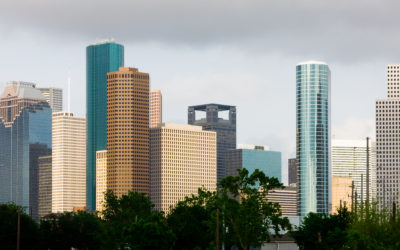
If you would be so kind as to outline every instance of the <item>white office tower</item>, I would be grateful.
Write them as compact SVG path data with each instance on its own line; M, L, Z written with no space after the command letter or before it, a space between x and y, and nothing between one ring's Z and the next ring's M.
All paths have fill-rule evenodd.
M59 112L63 111L63 90L60 88L36 88L41 91L44 96L52 109L53 113L55 112Z
M107 190L107 150L99 150L101 151L96 151L96 211L103 211L105 203L105 193Z
M84 207L86 204L86 118L74 117L73 113L61 112L53 113L52 136L52 143L53 147L52 156L52 213L72 211L74 207Z
M366 200L367 196L367 144L366 140L332 140L331 151L332 177L351 177L352 181L354 181L354 192L357 192L357 197L358 201L362 200ZM369 195L370 201L376 200L376 151L375 142L369 141L369 153L368 151L369 159Z
M399 204L400 200L400 190L399 186L400 176L400 88L399 90L400 82L400 64L391 64L387 66L387 99L380 99L376 100L376 139L377 161L377 198L380 205L388 207L391 207L393 203Z

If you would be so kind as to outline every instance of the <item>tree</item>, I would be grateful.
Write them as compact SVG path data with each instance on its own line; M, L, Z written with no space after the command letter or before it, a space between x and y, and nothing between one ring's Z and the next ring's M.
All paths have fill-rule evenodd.
M0 204L0 240L2 249L16 249L17 243L18 214L20 212L20 249L39 249L39 232L37 223L29 216L25 213L23 208L12 203L8 204Z

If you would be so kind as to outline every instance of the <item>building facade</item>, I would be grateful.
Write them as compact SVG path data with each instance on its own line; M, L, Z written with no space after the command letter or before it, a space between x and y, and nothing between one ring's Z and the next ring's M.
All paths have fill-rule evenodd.
M106 150L96 151L96 211L102 211L104 208L104 198L105 193L107 190L107 152Z
M0 195L0 203L4 203L13 202L27 209L27 213L31 214L33 218L38 219L38 190L39 181L38 168L39 168L38 157L51 154L51 128L52 124L51 113L51 108L39 90L37 90L35 84L24 82L8 82L0 98Z
M359 201L366 200L367 196L367 153L366 140L332 140L331 149L332 177L351 177L354 182L354 188L357 193ZM370 201L376 200L376 151L375 142L369 141L369 191Z
M330 196L330 139L330 70L326 63L311 61L297 64L296 69L296 156L298 175L298 199L299 203L298 208L300 216L304 216L310 212L324 213L327 214L329 210Z
M206 104L204 105L190 106L188 109L188 124L202 126L204 130L217 132L217 180L218 182L227 175L225 166L225 162L227 150L236 149L236 107L232 106L216 104ZM206 118L196 119L196 112L206 112ZM228 112L228 119L221 118L219 115L222 112Z
M275 177L282 181L281 174L282 170L281 157L281 152L266 150L264 150L264 146L253 146L242 148L239 145L239 149L229 150L227 152L226 160L226 164L225 164L228 176L237 176L238 174L237 169L241 169L246 168L251 175L256 169L263 171L267 176L271 177Z
M346 206L350 211L352 207L352 181L353 183L352 177L345 177L333 176L332 179L332 208L331 212L333 213L337 213L337 210L341 207ZM355 191L354 196L356 193Z
M73 113L63 112L53 113L52 143L53 141L52 164L52 213L67 212L72 212L74 207L82 206L86 205L86 118L75 117Z
M107 41L88 46L86 49L86 96L87 140L87 199L87 205L91 210L95 210L96 196L96 171L96 151L107 149L107 73L115 71L124 66L124 47L112 41Z
M387 99L376 99L376 137L377 181L377 199L380 205L386 207L391 207L394 201L399 205L400 199L400 161L399 157L400 153L400 132L399 128L400 112L400 64L391 64L387 66Z
M295 187L289 187L289 186L282 189L274 189L269 192L267 196L268 201L271 202L278 203L280 206L282 212L282 216L297 216L297 188Z
M297 167L296 158L292 158L294 159L288 159L288 177L289 185L298 183L297 182Z
M51 213L52 213L52 155L46 156L40 156L38 159L39 169L38 173L39 177L38 202L39 206L38 211L39 218L41 218Z
M129 192L127 191L134 191L148 194L149 190L149 85L149 74L141 72L134 68L127 68L121 67L119 71L113 72L107 74L108 81L107 90L107 188L113 191L116 195L120 196Z
M150 128L154 128L160 126L162 123L162 95L160 90L151 90L150 93Z
M52 109L53 112L59 112L63 111L63 90L60 88L38 88L46 99Z
M210 191L215 191L217 180L216 174L217 160L217 141L216 132L210 131L206 131L199 126L185 125L167 123L159 127L150 130L150 148L151 178L150 197L156 209L168 213L171 207L191 194L197 194L198 188L203 187Z

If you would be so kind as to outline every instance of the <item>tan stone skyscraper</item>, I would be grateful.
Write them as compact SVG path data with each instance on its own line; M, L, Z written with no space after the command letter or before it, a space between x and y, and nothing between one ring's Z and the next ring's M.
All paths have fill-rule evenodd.
M113 191L118 196L125 194L130 190L145 193L149 193L149 74L140 72L135 68L120 67L119 71L113 72L107 74L107 188Z
M63 112L53 113L52 136L52 143L53 147L52 156L52 212L56 213L58 212L73 211L73 207L82 207L86 205L86 118L74 117L73 113Z
M175 205L186 196L197 193L198 188L203 187L213 192L216 188L217 180L217 136L215 131L205 131L201 126L185 125L167 123L159 127L150 130L150 161L151 165L150 172L151 180L150 197L157 210L161 210L168 213L171 205Z
M104 194L107 190L107 152L106 150L96 151L96 211L102 211L104 207Z
M150 128L154 128L162 124L162 95L160 90L151 90L150 95Z

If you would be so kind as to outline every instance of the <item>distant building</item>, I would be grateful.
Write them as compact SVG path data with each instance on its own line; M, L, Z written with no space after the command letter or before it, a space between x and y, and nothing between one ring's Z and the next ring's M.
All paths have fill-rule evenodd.
M267 176L271 177L275 177L282 181L281 174L281 152L272 151L264 150L264 146L250 146L250 145L245 148L241 148L227 151L226 164L225 164L228 175L233 176L237 176L238 174L237 169L241 169L246 168L250 174L254 172L255 169L258 169L264 172Z
M162 95L160 90L151 90L150 93L150 128L154 128L161 125L162 121Z
M86 135L86 118L75 117L73 113L63 112L53 113L53 130L52 178L52 213L67 212L72 212L74 207L81 206L85 206L86 202Z
M130 68L122 67L117 71L108 73L107 76L107 177L107 188L113 191L118 197L128 193L128 191L134 191L148 194L149 190L149 88L149 74L140 72L135 68Z
M330 112L330 69L326 63L313 61L309 61L300 63L296 65L296 149L296 156L298 176L298 186L299 216L305 216L310 212L323 213L327 214L329 212L330 194Z
M177 202L192 194L197 194L198 188L203 187L210 191L216 190L216 169L217 165L216 161L217 157L216 152L217 148L216 133L212 131L204 131L201 126L182 125L167 123L159 127L150 130L150 162L151 166L150 170L151 176L150 197L157 210L161 210L167 213L170 211L170 207L176 205Z
M351 177L354 182L355 191L359 197L357 197L359 201L366 200L367 188L367 155L366 140L332 140L331 151L332 177ZM369 163L370 167L369 174L369 179L370 201L376 200L376 151L375 142L370 141L369 148Z
M294 159L288 159L288 169L289 181L289 185L292 184L297 184L297 165L296 158L292 158Z
M204 105L190 106L188 109L188 124L202 126L204 130L217 132L217 178L218 182L227 175L225 166L226 152L231 149L236 149L236 107L232 106L216 104L206 104ZM206 112L206 118L196 119L196 112ZM228 119L221 118L220 115L224 112L228 112Z
M101 151L97 151L96 154L96 211L102 211L104 207L104 201L105 199L104 194L107 190L107 153L106 149Z
M38 160L39 168L38 174L39 176L39 187L38 192L39 198L38 196L39 201L38 202L39 206L38 210L39 218L41 218L51 213L52 213L52 155L46 156L40 156Z
M87 129L87 190L87 206L90 210L94 210L96 205L96 155L97 150L107 150L107 73L119 70L119 67L124 67L124 47L112 41L105 41L91 45L86 48L86 107Z
M43 95L46 99L52 109L53 112L59 112L63 111L63 90L60 88L36 88L41 91Z
M335 214L341 205L343 207L346 203L346 207L350 209L351 211L352 203L351 197L352 193L352 178L350 177L337 177L333 176L332 179L332 208L331 212Z
M38 191L39 187L38 162L38 157L51 154L51 128L52 124L51 113L51 108L42 94L33 83L21 82L8 82L0 98L0 203L5 203L12 202L25 208L27 213L31 214L34 219L38 219Z
M283 216L296 216L297 214L297 188L295 187L286 187L283 189L275 189L270 191L267 197L269 202L274 202L279 203L282 213Z

